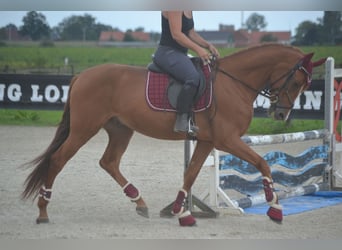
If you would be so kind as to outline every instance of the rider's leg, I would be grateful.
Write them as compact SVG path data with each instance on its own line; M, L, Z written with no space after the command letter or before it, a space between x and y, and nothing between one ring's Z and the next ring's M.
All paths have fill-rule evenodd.
M192 125L193 121L190 121L192 115L192 111L194 99L197 92L200 81L200 75L190 59L186 54L171 48L164 46L160 46L157 50L154 57L154 62L160 67L170 74L176 79L185 84L184 85L178 97L177 102L177 116L174 128L174 131L179 132L187 132L194 135L198 129L198 128Z
M175 132L186 132L190 134L195 134L198 130L199 129L194 126L192 126L192 122L190 122L191 114L193 106L194 99L197 92L198 86L195 85L193 81L187 81L184 85L178 97L177 102L177 115L175 124L174 129Z

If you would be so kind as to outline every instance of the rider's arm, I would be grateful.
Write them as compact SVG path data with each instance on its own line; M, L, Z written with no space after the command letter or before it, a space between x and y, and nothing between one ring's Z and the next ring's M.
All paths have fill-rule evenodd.
M202 60L208 60L210 59L208 53L205 49L185 35L182 31L182 18L183 12L181 11L166 11L168 12L164 12L164 13L168 19L170 28L171 34L174 40L175 40L180 44L185 47L192 50L197 53L198 56L202 58Z

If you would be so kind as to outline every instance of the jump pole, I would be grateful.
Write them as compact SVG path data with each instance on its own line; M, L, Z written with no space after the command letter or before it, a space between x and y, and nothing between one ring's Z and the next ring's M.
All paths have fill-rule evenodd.
M306 186L302 186L294 188L287 190L276 191L279 200L286 199L292 197L301 196L310 194L314 193L318 191L326 190L330 189L328 183L322 182L323 183L314 184ZM267 203L264 193L259 195L242 198L238 200L234 201L238 204L239 207L243 209L257 205Z
M335 78L342 78L342 69L335 69L335 65L334 58L330 57L326 60L325 69L325 126L329 131L332 136L331 137L330 145L331 149L329 160L329 169L330 171L329 180L332 190L337 190L342 191L341 181L342 179L342 142L337 142L334 134L335 132L333 127L334 123L335 111L338 108L334 106L334 86Z
M242 213L244 208L266 202L264 194L243 198L239 200L234 200L230 198L220 186L219 181L220 177L219 164L219 154L217 150L213 150L211 156L214 160L214 163L208 162L206 166L210 167L210 184L209 191L207 191L200 196L202 200L209 198L209 203L211 207L221 207L218 199L220 197L226 208L228 207L240 210ZM322 130L316 130L301 132L259 136L243 136L242 139L245 143L251 146L290 143L306 141L310 140L323 139L325 144L327 139L328 131L324 129ZM283 199L295 196L307 195L322 190L327 190L329 187L328 181L323 181L323 183L313 184L312 185L290 188L276 192L279 199Z

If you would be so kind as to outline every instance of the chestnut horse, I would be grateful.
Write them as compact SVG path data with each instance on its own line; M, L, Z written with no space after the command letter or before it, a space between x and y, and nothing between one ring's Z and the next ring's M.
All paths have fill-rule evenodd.
M148 218L148 209L138 189L123 176L119 168L120 160L132 136L135 131L154 138L169 140L183 140L187 138L186 134L173 132L173 127L176 116L175 112L162 112L153 110L148 106L145 96L147 69L142 67L112 64L104 64L87 69L72 79L62 119L57 129L54 139L44 153L29 164L34 168L27 178L22 198L38 197L39 214L36 223L48 222L47 206L52 194L52 187L57 175L81 147L102 128L108 133L109 141L106 149L99 162L100 166L110 174L123 189L124 193L135 203L137 213ZM269 112L274 119L286 120L298 95L309 86L313 67L323 63L325 59L315 62L311 61L313 54L305 54L295 47L273 44L269 44L249 48L216 60L212 68L214 83L213 89L214 101L208 109L195 114L196 122L200 129L196 137L197 143L191 160L184 174L184 182L178 193L173 206L172 213L177 216L181 226L192 226L196 222L190 211L185 211L184 203L188 193L209 153L215 148L232 154L254 165L262 173L265 197L270 206L267 214L272 220L280 222L283 218L282 208L273 189L273 183L270 169L265 160L244 143L240 138L247 130L253 117L253 103L259 93L271 99L271 106Z

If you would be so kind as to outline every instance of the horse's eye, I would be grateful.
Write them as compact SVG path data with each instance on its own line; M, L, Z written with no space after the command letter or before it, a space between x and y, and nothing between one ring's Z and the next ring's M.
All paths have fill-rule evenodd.
M297 81L294 81L293 86L295 88L300 88L303 84Z

